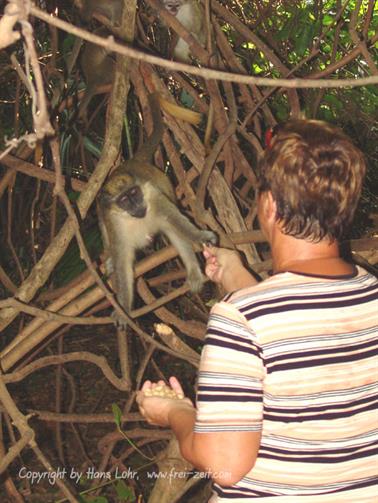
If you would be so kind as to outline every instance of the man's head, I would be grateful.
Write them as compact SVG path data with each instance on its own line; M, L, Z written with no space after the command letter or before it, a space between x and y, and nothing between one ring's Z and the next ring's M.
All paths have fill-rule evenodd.
M270 147L266 149L260 166L259 187L260 193L270 191L276 204L276 219L280 224L282 233L315 242L325 238L332 240L340 238L351 223L360 195L365 169L365 163L361 152L341 130L324 122L312 120L291 120L280 127L273 139Z

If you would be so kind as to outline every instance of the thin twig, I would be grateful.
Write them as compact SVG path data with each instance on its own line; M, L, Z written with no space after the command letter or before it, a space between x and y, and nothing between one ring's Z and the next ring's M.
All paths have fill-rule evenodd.
M93 364L97 366L112 385L121 391L125 391L129 390L129 386L125 385L124 381L116 376L108 364L106 358L102 356L96 355L86 351L82 351L78 352L74 352L58 355L43 357L27 365L19 370L3 376L4 383L13 382L17 382L22 380L30 374L47 366L54 365L59 365L74 361L85 361Z
M106 48L107 50L116 52L125 56L173 70L186 72L195 75L200 76L206 79L212 79L248 84L252 84L270 87L301 88L335 88L364 86L378 83L378 76L350 79L328 79L324 80L306 79L301 79L295 78L291 79L255 77L215 70L208 68L198 68L198 67L168 60L152 55L144 53L131 47L116 43L112 37L105 38L95 35L62 20L48 14L33 5L30 12L40 19L45 21L65 31Z

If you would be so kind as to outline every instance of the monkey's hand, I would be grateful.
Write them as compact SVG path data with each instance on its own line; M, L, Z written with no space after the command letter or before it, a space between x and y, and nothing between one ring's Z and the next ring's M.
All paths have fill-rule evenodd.
M192 292L196 293L200 292L207 278L203 275L197 262L195 262L191 267L187 269L187 282ZM205 230L197 230L196 235L196 240L202 244L211 246L212 244L217 243L217 235L213 231Z
M204 244L215 245L216 245L218 241L218 237L217 236L213 231L206 230L202 230L201 229L200 234L198 241Z
M114 324L118 330L125 330L127 327L127 323L126 318L121 315L116 311L113 311L111 314L112 319L113 318Z

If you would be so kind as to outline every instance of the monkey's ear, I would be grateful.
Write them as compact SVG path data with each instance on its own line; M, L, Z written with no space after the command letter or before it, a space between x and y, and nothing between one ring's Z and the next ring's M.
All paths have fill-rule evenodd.
M103 188L99 193L97 197L99 203L102 208L109 208L112 202L112 196L110 196Z

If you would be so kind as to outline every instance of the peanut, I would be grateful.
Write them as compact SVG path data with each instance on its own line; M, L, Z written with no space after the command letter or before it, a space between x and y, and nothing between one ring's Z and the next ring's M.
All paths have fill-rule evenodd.
M167 398L178 399L183 399L184 395L181 393L176 393L173 389L166 385L159 384L154 387L147 389L144 391L144 395L150 397L155 396Z

